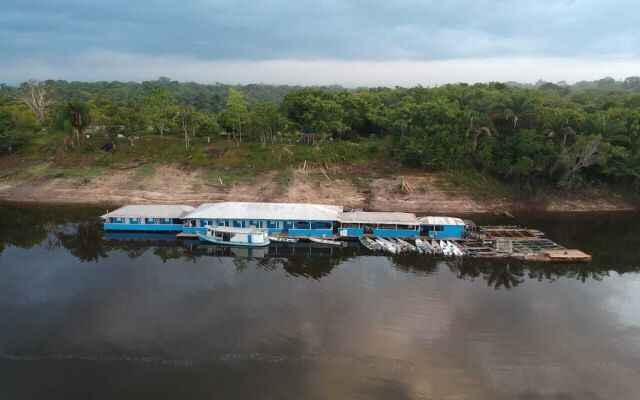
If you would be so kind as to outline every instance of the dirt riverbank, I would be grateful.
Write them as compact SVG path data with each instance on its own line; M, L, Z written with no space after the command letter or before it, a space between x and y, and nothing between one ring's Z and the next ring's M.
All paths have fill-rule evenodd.
M430 174L409 170L402 170L391 176L375 177L356 171L338 174L332 172L291 170L283 180L282 171L273 171L253 176L246 182L227 184L201 170L185 170L169 166L156 166L152 173L142 176L134 169L113 170L90 178L44 176L31 178L11 177L0 180L0 201L69 204L100 204L113 205L147 203L196 205L205 202L232 201L289 202L307 202L342 205L346 208L373 210L387 210L446 214L515 211L532 208L550 211L607 211L636 209L635 205L608 193L592 193L575 196L564 195L553 197L540 204L500 197L476 197L463 188L453 185L441 174ZM410 187L403 187L403 181Z

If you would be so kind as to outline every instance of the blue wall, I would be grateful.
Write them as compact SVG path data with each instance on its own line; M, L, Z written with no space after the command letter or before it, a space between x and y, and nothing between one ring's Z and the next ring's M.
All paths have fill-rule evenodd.
M182 224L140 224L118 223L104 223L104 229L108 231L120 231L153 232L180 232L184 228Z
M428 236L432 238L445 239L461 239L463 236L464 226L460 225L444 225L442 231L429 231Z
M402 238L409 237L417 237L421 233L417 230L401 229L374 229L373 231L374 235L381 237L398 237Z

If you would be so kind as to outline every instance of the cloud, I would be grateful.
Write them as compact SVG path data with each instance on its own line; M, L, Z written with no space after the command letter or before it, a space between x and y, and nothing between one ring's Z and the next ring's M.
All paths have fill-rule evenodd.
M506 81L533 82L538 80L555 81L565 80L572 82L597 79L608 75L618 79L638 74L640 70L640 59L617 58L603 59L540 57L465 58L425 61L406 59L383 61L328 59L301 60L291 59L245 60L240 59L210 60L173 56L151 56L109 51L91 51L55 64L34 57L12 66L0 66L0 74L6 81L15 83L31 79L102 80L140 81L165 76L182 81L237 83L257 83L315 85L339 84L347 87L368 86L428 86L454 82L468 82Z
M606 66L603 75L615 75L622 64L608 62L613 57L625 58L627 64L640 57L640 25L636 23L640 3L623 0L473 0L399 0L391 2L383 0L256 0L194 0L182 2L166 0L91 0L60 0L43 2L39 0L4 0L0 15L0 68L9 72L26 67L27 72L56 71L64 66L71 77L77 79L117 77L121 79L150 79L158 67L143 77L140 70L133 68L123 75L120 67L107 62L115 71L99 68L101 75L85 69L97 55L112 53L119 58L128 58L148 68L166 60L175 77L187 75L182 70L192 70L203 79L214 79L218 76L241 80L246 78L227 70L233 65L243 70L273 65L274 75L256 74L255 80L275 81L284 62L291 68L314 68L320 60L333 66L329 74L353 62L361 63L371 71L383 70L394 63L401 65L428 66L435 74L442 63L463 67L483 59L497 60L498 65L510 65L504 60L525 59L548 65L558 59L588 61L587 67L594 68L593 62ZM326 77L343 82L361 82L357 77L347 79L347 71ZM416 81L416 73L423 82L430 77L411 70L408 81ZM447 81L469 79L467 74L452 73ZM573 72L565 70L561 79L575 80ZM401 78L395 73L376 84ZM509 71L501 80L511 79L517 71ZM206 66L215 67L216 71L200 71ZM172 65L179 61L184 62L182 68ZM438 73L432 82L441 82Z

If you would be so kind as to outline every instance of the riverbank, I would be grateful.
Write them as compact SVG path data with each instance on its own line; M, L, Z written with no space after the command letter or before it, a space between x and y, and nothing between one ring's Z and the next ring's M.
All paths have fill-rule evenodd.
M532 210L565 212L570 211L601 211L634 210L638 207L633 201L606 191L591 190L587 193L564 193L545 196L544 200L523 198L504 191L482 190L482 183L476 183L476 187L458 183L456 178L446 174L431 174L399 167L386 174L374 174L376 165L344 166L337 168L287 168L277 171L258 172L232 180L223 174L216 174L206 169L186 169L170 165L146 165L130 166L107 170L78 170L74 172L8 176L0 180L0 201L63 204L103 204L116 205L136 203L181 204L196 205L205 202L232 201L285 202L307 202L345 205L349 209L388 210L427 213L458 214ZM44 164L40 168L54 171L54 166Z

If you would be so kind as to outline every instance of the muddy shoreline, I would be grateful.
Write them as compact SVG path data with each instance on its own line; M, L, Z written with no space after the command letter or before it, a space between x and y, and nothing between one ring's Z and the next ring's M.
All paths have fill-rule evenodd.
M79 204L112 207L125 204L186 204L195 206L207 202L232 201L277 202L304 202L342 205L349 209L362 209L374 211L400 211L439 214L463 214L535 211L564 212L632 211L638 209L636 205L610 193L592 193L570 196L566 195L548 199L541 203L521 199L495 198L478 198L460 188L449 185L438 174L407 174L364 181L356 180L334 179L303 171L294 171L286 184L278 183L277 174L267 173L257 176L249 182L225 186L207 179L202 171L186 171L163 165L151 176L141 178L131 171L113 171L108 174L86 181L68 177L53 177L0 181L0 202L62 205ZM409 192L401 190L402 182L410 182L413 189Z

